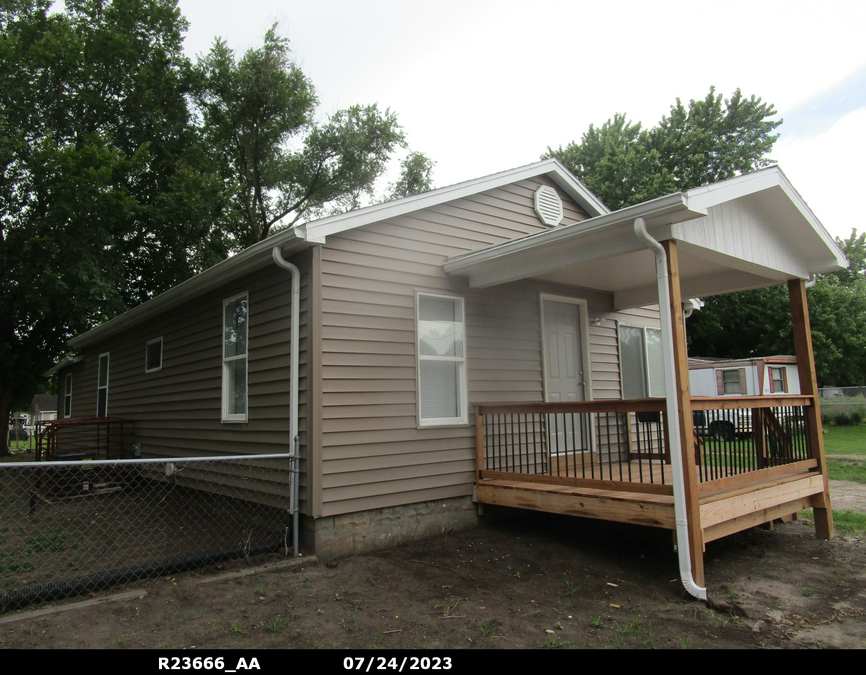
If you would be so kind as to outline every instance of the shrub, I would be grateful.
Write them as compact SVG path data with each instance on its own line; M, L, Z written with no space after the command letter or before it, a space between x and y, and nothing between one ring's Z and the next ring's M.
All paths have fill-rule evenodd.
M855 397L842 397L831 400L820 400L822 424L826 425L848 426L861 424L866 417L866 398L859 396Z

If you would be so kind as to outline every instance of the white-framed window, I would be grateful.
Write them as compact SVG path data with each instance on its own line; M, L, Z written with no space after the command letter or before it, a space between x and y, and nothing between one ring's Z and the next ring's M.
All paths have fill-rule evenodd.
M108 396L109 374L109 363L110 353L108 352L99 355L98 370L97 406L96 417L108 417Z
M146 365L145 372L148 373L160 371L162 368L163 344L163 337L159 337L147 342L146 347Z
M424 293L416 293L418 380L418 412L419 426L451 425L468 424L464 303L462 298Z
M227 422L246 422L248 418L248 329L249 307L248 292L226 299L223 303L223 374L222 397L222 421Z
M741 386L740 369L729 369L721 371L723 392L726 395L736 395L745 394Z
M769 367L770 385L770 389L771 393L787 393L788 389L787 384L786 368L784 367Z
M71 417L72 407L72 397L73 377L72 373L68 373L65 378L63 406L63 415L65 419Z
M620 361L623 399L633 399L665 396L664 364L662 350L661 329L652 327L619 324Z

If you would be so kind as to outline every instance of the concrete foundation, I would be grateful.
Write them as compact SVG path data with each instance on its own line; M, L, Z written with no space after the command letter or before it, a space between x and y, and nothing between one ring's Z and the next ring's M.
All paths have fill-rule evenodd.
M300 535L305 549L311 549L319 559L324 560L354 555L395 546L399 544L453 531L461 531L478 526L477 505L472 502L470 496L451 499L419 503L314 519L302 516Z

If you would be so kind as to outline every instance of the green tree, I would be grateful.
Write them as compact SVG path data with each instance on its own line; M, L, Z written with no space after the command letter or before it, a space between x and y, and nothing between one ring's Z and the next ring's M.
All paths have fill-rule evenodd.
M556 157L611 209L615 210L675 191L675 184L669 173L661 169L661 161L657 150L651 146L646 132L642 130L640 123L629 122L624 114L617 114L598 128L591 124L579 143L573 142L556 150L549 149L543 158Z
M176 283L223 255L225 247L208 225L221 185L210 177L186 105L190 70L181 49L185 24L173 0L66 0L66 11L51 13L49 0L13 0L0 7L0 333L0 429L5 426L11 406L27 403L43 373L62 352L68 338Z
M218 40L197 66L198 83L195 98L201 116L203 133L216 153L227 191L228 207L222 223L237 249L264 239L277 228L290 227L303 218L357 207L363 194L372 194L375 181L381 174L394 149L404 144L404 136L391 110L380 111L376 105L354 106L334 113L323 124L314 123L317 100L313 85L291 58L288 39L277 35L276 26L267 31L262 48L248 50L239 61L223 40Z
M846 239L835 240L850 261L850 268L819 276L808 290L808 297L817 377L820 385L857 386L866 383L866 262L866 236L855 231ZM694 355L734 358L793 353L794 347L787 289L782 286L706 298L706 305L689 319L688 328L689 352Z
M642 129L640 124L629 122L624 114L617 114L600 127L590 126L579 143L573 142L556 150L549 148L542 158L557 157L609 207L614 210L678 191L729 178L773 163L767 156L779 135L772 133L782 122L770 119L776 114L774 107L753 96L746 99L738 88L730 99L725 99L712 88L703 100L691 100L687 108L679 99L658 125L648 130Z
M406 197L433 190L432 172L436 162L419 151L411 151L401 162L401 172L398 180L394 183L389 184L386 200L392 200Z

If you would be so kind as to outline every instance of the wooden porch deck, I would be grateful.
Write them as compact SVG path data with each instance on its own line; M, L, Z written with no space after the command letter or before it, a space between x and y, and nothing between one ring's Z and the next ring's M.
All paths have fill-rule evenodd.
M674 505L670 465L665 466L665 485L650 485L632 482L607 481L551 476L483 477L476 486L476 499L479 504L510 507L675 530ZM806 460L789 465L769 468L700 484L699 491L700 532L703 550L708 542L758 525L796 514L807 507L823 507L824 480L815 460Z

